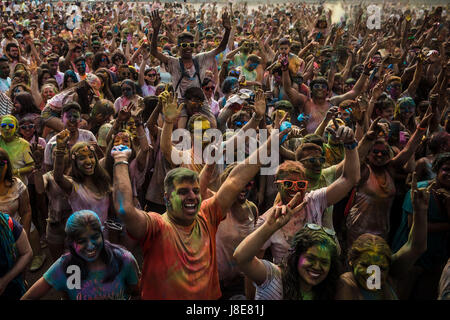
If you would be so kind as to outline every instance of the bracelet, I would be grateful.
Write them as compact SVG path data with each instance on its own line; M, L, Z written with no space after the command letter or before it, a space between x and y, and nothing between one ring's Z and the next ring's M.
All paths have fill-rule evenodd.
M350 143L344 144L344 147L349 150L353 150L354 149L358 146L358 143L355 139L354 141Z
M424 131L428 128L423 128L418 125L417 128L417 129L421 131Z
M129 165L128 161L119 161L114 163L114 168L116 165L123 164Z
M137 136L138 139L142 139L142 138L146 137L145 133L144 135Z

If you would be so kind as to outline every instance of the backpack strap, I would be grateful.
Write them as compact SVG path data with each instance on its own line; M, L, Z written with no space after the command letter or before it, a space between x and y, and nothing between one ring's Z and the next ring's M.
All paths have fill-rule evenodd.
M185 69L184 64L181 58L179 58L179 62L181 71L181 76L177 83L175 87L175 92L177 92L179 86L183 78L184 77L188 76ZM193 57L193 62L195 70L195 75L193 76L197 76L199 82L200 88L202 82L200 76L200 69L197 57Z

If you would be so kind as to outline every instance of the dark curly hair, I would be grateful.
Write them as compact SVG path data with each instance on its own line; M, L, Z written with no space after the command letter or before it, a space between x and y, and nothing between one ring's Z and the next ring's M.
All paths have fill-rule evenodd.
M332 237L327 234L324 230L314 230L304 227L296 233L292 241L288 256L282 266L282 274L283 296L283 300L302 300L302 295L299 289L300 285L300 276L298 270L298 263L300 256L306 252L311 247L317 245L324 245L330 248L331 262L329 271L325 279L320 283L312 288L314 300L330 300L334 299L335 293L336 283L339 277L341 269L338 259L338 255L336 243Z

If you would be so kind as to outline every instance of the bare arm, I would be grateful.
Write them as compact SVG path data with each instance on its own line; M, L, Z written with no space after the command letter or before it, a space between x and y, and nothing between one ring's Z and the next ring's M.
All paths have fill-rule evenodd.
M4 283L4 287L0 285L0 290L5 287L14 279L21 273L25 271L26 268L31 261L33 256L33 253L25 230L22 230L20 235L16 242L16 248L18 249L19 255L13 267L2 277L0 277L0 284ZM4 292L0 291L0 295Z
M262 261L257 256L265 242L279 229L287 223L293 215L300 213L306 203L304 202L298 204L302 196L301 193L297 193L287 206L280 206L269 209L270 213L267 219L262 226L257 229L243 240L238 246L233 254L233 258L239 266L239 268L247 277L258 285L260 285L266 281L267 276L266 269Z
M30 236L30 232L32 215L29 196L28 190L26 190L20 195L19 200L19 214L21 218L21 223L23 227L26 232L28 237Z
M69 195L72 193L73 187L72 182L64 176L64 156L66 152L67 147L67 143L69 139L69 133L67 129L59 133L57 137L57 141L54 164L54 177L55 181L58 185L65 193Z
M151 43L151 49L150 53L156 58L162 62L162 63L167 64L169 59L163 54L157 50L158 39L158 35L161 25L161 19L158 12L159 11L155 11L150 14L151 24L152 22L153 31Z
M345 197L348 193L358 182L360 178L360 164L357 150L356 148L350 149L346 147L345 150L345 156L343 166L343 172L341 176L329 186L327 187L326 194L328 207L336 203ZM344 142L344 145L354 142L354 134L351 128L340 126L336 133L336 138ZM331 135L332 131L330 131Z
M428 218L427 216L430 193L427 189L417 189L417 183L416 174L414 171L412 181L411 198L413 206L413 223L409 235L408 240L392 258L391 271L392 274L401 274L408 271L409 269L415 262L427 249L427 230Z

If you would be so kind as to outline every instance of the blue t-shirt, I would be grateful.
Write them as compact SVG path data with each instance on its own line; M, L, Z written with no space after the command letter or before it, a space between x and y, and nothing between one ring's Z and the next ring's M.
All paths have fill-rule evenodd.
M427 239L427 251L420 257L416 263L426 269L430 269L433 266L444 264L448 258L448 232L428 232ZM402 220L394 238L392 246L392 249L394 253L396 252L407 242L410 230L408 226L408 215L413 215L413 210L411 198L411 190L409 190L404 199L403 208ZM428 223L444 223L449 222L446 212L441 212L432 194L431 193L428 211ZM417 188L426 188L432 180L428 181L422 181L417 184Z
M43 276L43 277L51 286L57 290L66 292L71 300L126 300L130 298L127 287L138 283L138 268L137 263L133 255L128 251L120 248L119 255L123 262L122 268L120 272L113 281L106 283L102 282L106 274L106 270L90 271L86 280L81 281L81 289L69 289L67 286L67 278L73 275L73 272L67 274L63 267L65 261L69 258L69 254L65 254L55 262Z

